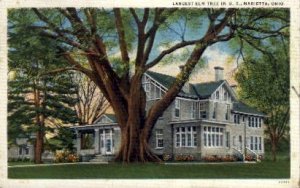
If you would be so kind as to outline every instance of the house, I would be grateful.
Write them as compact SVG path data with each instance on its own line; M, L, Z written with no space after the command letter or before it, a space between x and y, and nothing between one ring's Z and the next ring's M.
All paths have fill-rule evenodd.
M185 154L192 155L197 159L212 155L216 156L237 155L243 157L247 154L256 156L264 154L264 123L263 125L264 114L238 101L237 97L234 90L223 77L223 67L215 67L215 81L211 82L194 84L186 83L172 104L167 108L163 114L158 120L152 132L150 140L150 145L154 152L159 155L169 154L173 156ZM95 161L102 156L109 155L113 155L118 151L120 143L120 130L115 117L111 114L103 114L94 124L74 127L77 137L76 141L77 151L78 155L96 155ZM171 85L175 79L174 77L154 72L149 71L144 74L142 82L147 96L146 110L150 108L152 104L162 96Z
M28 140L30 140L28 136L20 134L16 139L16 140L14 144L10 144L8 150L8 159L11 160L33 160L34 158L34 148L33 144Z

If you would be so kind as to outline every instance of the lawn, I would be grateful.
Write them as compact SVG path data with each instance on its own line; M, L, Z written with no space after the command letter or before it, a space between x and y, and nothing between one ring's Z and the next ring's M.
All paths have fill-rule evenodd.
M253 164L240 163L224 164L190 164L186 165L180 164L173 165L155 164L150 163L146 164L134 164L124 165L116 163L108 164L77 164L44 166L26 167L10 167L8 170L8 178L33 179L39 179L37 178L49 179L53 178L58 179L88 179L95 178L130 179L168 179L172 178L195 179L201 178L205 179L214 178L271 178L290 178L290 162L287 160L281 160L276 162L269 161Z

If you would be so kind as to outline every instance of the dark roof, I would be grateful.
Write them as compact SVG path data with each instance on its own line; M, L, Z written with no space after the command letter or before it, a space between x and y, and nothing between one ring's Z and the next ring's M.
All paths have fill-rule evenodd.
M260 112L254 108L247 105L241 102L236 102L238 103L233 103L233 111L244 113L249 114L254 114L258 115L265 116L265 114L261 112Z
M114 114L103 114L105 115L110 119L114 122L112 123L116 123L116 121L117 123L116 118Z
M147 71L147 74L157 81L158 82L168 89L169 88L170 88L172 84L175 80L176 78L171 76L159 73L158 73L151 71Z
M177 95L182 97L193 98L208 99L211 95L219 86L225 82L225 80L219 80L221 81L211 82L193 84L189 84L189 92L187 93L183 91L182 91ZM168 89L169 89L175 80L176 78L171 76L151 71L147 71L147 74L150 76L155 80ZM233 104L233 111L250 114L254 114L263 116L266 115L249 106L243 103L239 102Z
M210 95L225 81L223 80L219 80L221 81L213 82L201 83L197 84L193 84L193 87L196 93L196 95L198 95L201 99L205 99L210 97Z

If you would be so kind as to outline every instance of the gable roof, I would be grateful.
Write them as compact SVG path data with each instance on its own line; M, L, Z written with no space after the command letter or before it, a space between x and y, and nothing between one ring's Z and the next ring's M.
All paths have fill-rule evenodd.
M99 121L104 117L109 118L107 119L111 120L111 123L117 123L117 122L116 118L114 114L106 114L106 113L102 115L92 123L96 124L94 123L101 123Z
M106 116L111 120L112 120L113 123L116 123L117 122L116 118L114 114L103 114Z
M256 109L245 104L241 102L235 102L237 103L233 103L233 110L234 112L238 112L248 114L253 114L258 115L265 116L265 114L256 110Z
M225 81L223 80L222 80L215 82L211 82L203 83L193 84L193 87L196 93L199 97L199 98L204 99L209 98L214 91Z
M219 81L209 82L192 84L188 83L189 91L188 93L181 90L178 96L182 97L198 99L198 98L203 99L208 99L217 89L219 87L224 83L229 87L230 87L227 82L226 80L221 80ZM169 89L172 85L174 82L176 78L172 76L167 75L151 71L147 71L146 74L163 86L165 89ZM236 112L248 114L253 114L258 115L265 116L265 114L258 111L254 108L247 105L241 102L234 102L233 105L233 111ZM233 90L229 90L229 91L237 101L236 96Z
M159 73L151 71L147 71L146 74L152 78L160 84L167 89L169 89L172 85L176 79L175 77ZM184 92L182 89L179 93L178 96L184 97L197 99L198 98L197 94L193 91L192 86L193 88L192 84L188 83L187 82L190 92Z

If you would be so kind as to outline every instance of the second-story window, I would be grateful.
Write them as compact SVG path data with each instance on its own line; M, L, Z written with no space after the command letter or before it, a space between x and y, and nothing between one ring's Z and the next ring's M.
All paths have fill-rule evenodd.
M175 99L175 112L174 116L176 117L180 117L180 101L177 99Z
M207 114L208 104L207 102L200 102L199 105L200 105L199 108L200 114L200 118L205 119L207 118Z
M194 102L192 102L191 109L191 119L195 119L196 109L196 103Z
M240 124L240 116L238 114L234 114L234 123L236 124Z
M226 105L227 109L226 107L225 120L229 120L230 109L230 105Z
M219 91L216 91L216 99L219 100L220 96L219 95Z
M160 87L156 86L155 87L155 99L160 99L161 97L161 91Z
M227 91L224 91L224 101L227 101L227 97L228 95Z
M216 119L216 103L213 103L213 111L212 118L215 119Z

